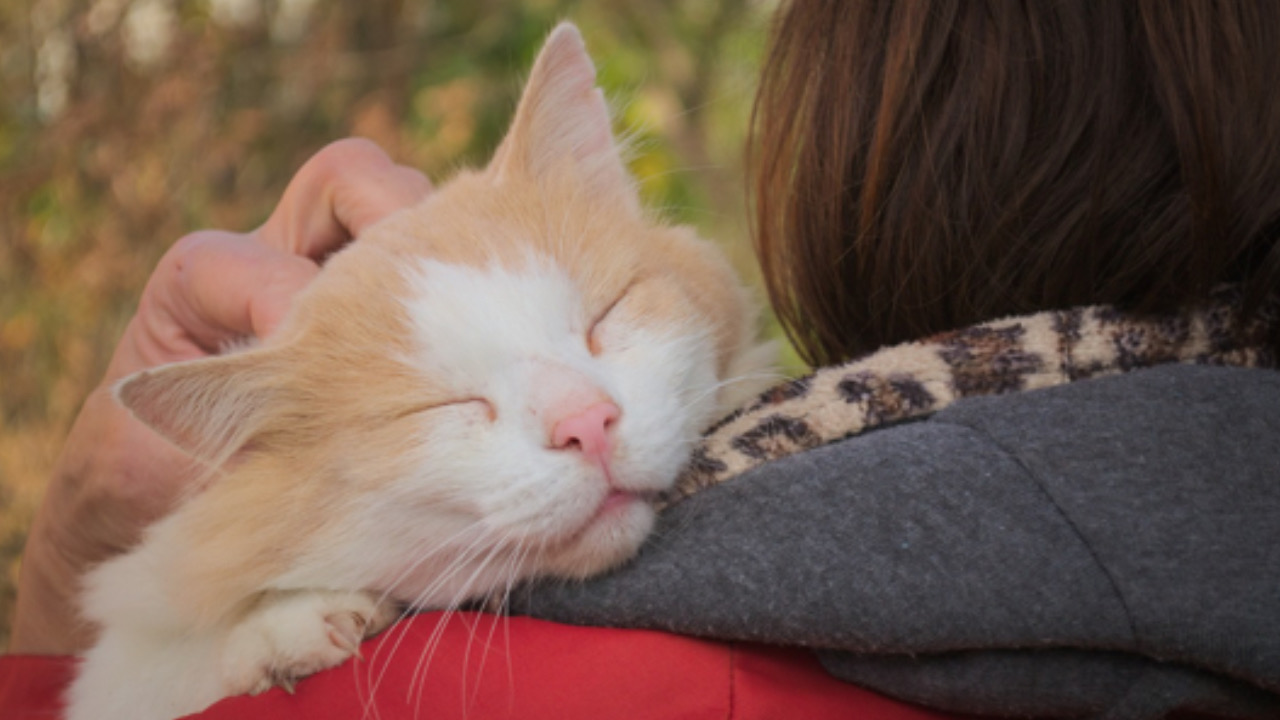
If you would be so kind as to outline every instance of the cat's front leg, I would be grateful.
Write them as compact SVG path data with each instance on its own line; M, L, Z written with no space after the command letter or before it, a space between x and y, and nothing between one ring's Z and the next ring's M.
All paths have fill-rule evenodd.
M340 663L356 651L359 641L387 627L395 618L397 609L368 593L328 591L276 591L257 594L212 623L198 624L174 606L163 575L147 571L156 544L151 544L106 565L91 575L88 614L103 627L99 641L87 652L68 694L67 720L168 720L197 712L227 696L265 690L273 684L289 685L294 679Z
M217 663L220 638L213 632L177 634L146 628L113 626L105 628L96 644L84 657L76 679L69 689L65 714L66 720L170 720L199 711L225 696L224 685L218 674Z
M229 631L223 644L219 661L226 694L260 693L277 684L292 692L295 680L340 664L358 652L360 642L382 631L397 618L397 608L388 601L378 602L378 597L372 593L356 591L299 590L264 592Z

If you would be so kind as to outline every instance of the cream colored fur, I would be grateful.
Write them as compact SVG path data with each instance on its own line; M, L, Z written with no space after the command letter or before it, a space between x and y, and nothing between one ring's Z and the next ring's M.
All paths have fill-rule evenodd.
M360 640L394 620L394 607L447 608L540 574L579 578L617 566L635 553L653 525L652 496L669 488L703 426L748 389L736 388L729 373L758 371L753 318L743 293L720 254L686 229L667 227L646 217L618 153L593 68L575 28L563 24L552 33L533 71L510 131L487 170L460 174L422 204L389 217L331 259L278 332L257 348L140 373L121 382L117 396L137 417L217 470L209 487L149 530L140 546L88 575L83 611L102 631L69 695L70 720L161 720L197 711L229 694L254 692L344 661ZM603 467L547 440L556 418L603 400L617 403L610 459Z

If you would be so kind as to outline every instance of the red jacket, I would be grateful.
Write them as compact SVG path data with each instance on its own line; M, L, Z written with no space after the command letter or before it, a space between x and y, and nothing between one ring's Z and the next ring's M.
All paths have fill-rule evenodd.
M574 627L521 617L504 618L464 613L441 625L438 612L405 621L363 645L363 657L299 682L293 696L277 688L261 695L227 698L194 717L203 720L278 720L301 718L475 720L510 719L529 720L600 720L610 718L747 720L853 718L872 720L943 720L954 717L895 702L828 677L808 651L709 641L650 631ZM0 658L0 716L6 720L52 720L58 717L58 698L70 679L75 661L64 657L7 656ZM366 702L371 700L375 708L366 715ZM432 652L433 633L440 633Z

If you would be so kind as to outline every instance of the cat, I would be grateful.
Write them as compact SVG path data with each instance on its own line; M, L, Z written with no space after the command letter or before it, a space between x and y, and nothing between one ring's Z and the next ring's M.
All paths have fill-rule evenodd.
M416 609L450 608L535 576L581 578L616 567L634 555L652 528L655 497L670 488L703 428L727 408L759 391L760 383L734 381L767 364L768 349L754 338L755 315L745 292L718 251L687 228L666 226L647 215L624 164L579 31L567 22L552 31L535 63L508 133L485 170L462 172L420 204L387 217L328 260L322 273L299 297L279 330L254 348L144 371L119 382L115 396L137 418L218 472L214 483L147 530L141 545L91 571L86 579L82 610L101 629L68 693L68 720L159 720L196 712L229 695L261 691L343 662L368 637L395 621L398 605Z

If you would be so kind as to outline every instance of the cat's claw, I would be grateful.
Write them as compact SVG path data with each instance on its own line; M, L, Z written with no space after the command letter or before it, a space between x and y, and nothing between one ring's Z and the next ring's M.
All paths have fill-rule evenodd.
M269 690L274 687L279 687L285 692L291 695L296 694L296 682L302 678L273 671L262 676L247 694L254 696L259 695Z
M326 621L329 626L329 639L335 646L344 650L350 655L362 660L363 658L359 648L361 641L368 636L369 619L355 611L326 617Z
M296 682L295 678L289 677L282 677L277 679L277 685L283 689L287 693L291 695L296 694Z
M396 608L385 603L379 603L374 595L362 592L312 591L267 594L232 630L224 647L222 663L226 691L230 694L246 693L259 694L277 685L292 695L298 680L316 672L338 665L351 657L361 659L360 642L391 625L397 615Z

